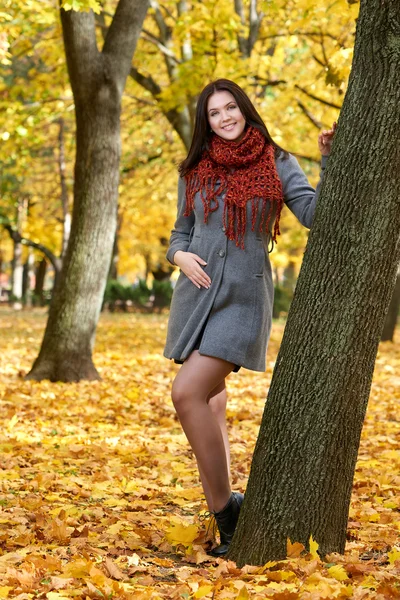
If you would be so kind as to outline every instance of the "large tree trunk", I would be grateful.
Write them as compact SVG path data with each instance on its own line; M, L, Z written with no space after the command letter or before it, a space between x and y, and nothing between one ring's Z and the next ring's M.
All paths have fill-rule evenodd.
M393 341L400 307L400 267L399 267L397 275L396 283L395 287L386 317L381 339L381 341Z
M68 69L75 102L77 150L75 167L74 204L70 238L62 269L54 294L41 350L27 378L41 380L78 381L82 379L100 379L92 360L92 350L109 267L116 226L120 149L120 102L133 54L147 8L147 0L120 0L101 53L97 50L93 12L83 13L67 12L61 9L61 16Z
M362 426L368 400L376 355L386 312L393 290L399 256L400 214L399 206L400 184L398 133L400 129L400 79L397 74L400 61L400 3L396 0L362 0L357 29L355 54L350 81L324 183L276 365L256 447L244 504L229 556L239 564L264 564L267 560L285 558L287 539L300 542L307 546L311 535L318 542L320 554L344 551L349 504Z

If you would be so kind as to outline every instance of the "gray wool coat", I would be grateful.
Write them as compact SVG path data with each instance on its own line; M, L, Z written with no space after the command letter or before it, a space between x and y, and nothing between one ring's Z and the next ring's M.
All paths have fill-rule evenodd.
M195 346L201 332L200 354L217 357L251 370L265 371L266 350L271 328L274 291L271 267L268 251L270 235L259 232L258 225L251 232L251 202L248 203L247 225L244 242L245 250L238 247L225 236L223 225L223 195L219 200L219 209L209 214L208 222L204 224L204 212L199 193L195 196L195 209L189 217L183 216L185 208L185 181L180 177L178 185L178 213L176 222L171 234L167 258L172 265L175 253L179 250L197 253L207 264L204 268L212 280L209 289L197 288L181 271L176 284L172 299L164 357L181 361L187 359ZM291 155L286 159L278 156L276 163L278 174L282 183L285 203L305 227L311 226L327 157L322 157L321 177L316 190L310 185L296 158Z

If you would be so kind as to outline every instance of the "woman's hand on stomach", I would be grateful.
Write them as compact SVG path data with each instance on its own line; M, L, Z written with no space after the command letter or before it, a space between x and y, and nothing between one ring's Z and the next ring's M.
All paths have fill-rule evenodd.
M211 280L207 273L201 268L207 264L203 259L196 254L190 252L186 252L178 250L173 257L174 262L196 287L200 288L203 287L207 289L211 286Z

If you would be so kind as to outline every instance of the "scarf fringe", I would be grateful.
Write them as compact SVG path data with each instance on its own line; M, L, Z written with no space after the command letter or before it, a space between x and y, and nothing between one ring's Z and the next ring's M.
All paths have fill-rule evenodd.
M223 224L225 228L225 235L243 250L247 223L247 203L251 201L251 230L254 231L259 216L259 231L271 234L275 243L280 232L279 223L283 202L282 186L276 168L273 147L259 130L250 126L239 143L225 141L217 136L212 137L209 149L204 151L202 157L197 165L186 177L186 203L184 216L189 216L194 209L195 194L199 191L204 210L204 222L207 223L210 214L219 208L219 196L225 192L223 218ZM270 229L271 221L275 212L275 223L272 232Z

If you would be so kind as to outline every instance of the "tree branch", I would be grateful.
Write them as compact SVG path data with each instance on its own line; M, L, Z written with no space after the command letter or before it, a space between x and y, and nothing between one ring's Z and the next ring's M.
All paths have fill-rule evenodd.
M163 54L173 60L175 63L180 64L181 62L176 56L173 51L169 49L155 36L149 32L142 28L142 36L143 38L157 46L162 53Z
M43 245L39 243L34 242L22 236L17 230L13 229L11 225L7 224L3 224L3 226L8 232L12 240L16 243L20 243L27 246L34 248L42 252L48 259L51 263L57 274L61 268L61 263L60 259L53 254L48 248Z
M181 45L181 55L182 59L186 62L192 59L193 57L192 44L191 46L190 34L188 33L186 37L183 41ZM179 0L177 4L178 16L181 17L188 12L188 6L186 0Z
M112 75L116 82L121 93L130 69L132 58L146 13L148 8L148 0L119 0L113 19L107 33L102 53L110 58L112 62Z
M243 4L242 0L234 0L235 13L239 16L241 24L244 26L245 24L245 17ZM239 34L237 35L239 49L242 56L245 57L247 56L248 47L247 46L247 42L245 38Z
M300 100L297 100L297 104L304 114L310 121L318 130L322 129L323 125L320 121L315 118Z
M137 68L131 66L130 72L130 76L140 85L145 89L151 93L155 98L162 92L161 88L151 76L146 76L139 72Z
M172 44L172 31L170 26L166 22L162 13L161 12L159 4L157 0L149 0L151 8L154 10L154 18L160 33L160 37L163 45L167 50ZM170 52L174 58L173 59L169 53L163 52L166 65L170 81L174 81L176 78L176 62L178 62L172 50Z
M309 92L297 84L294 86L301 91L309 97L323 104L340 110L342 105L338 105L332 102L330 102L319 97Z
M325 63L314 54L312 54L313 59L321 66L324 68L328 67L327 66L327 64Z
M257 41L259 30L264 13L257 13L257 0L250 0L249 15L249 27L248 50L248 57L250 57L254 46L256 41Z
M96 41L94 13L91 11L87 13L83 12L67 11L60 7L60 12L67 65L71 85L75 99L82 99L90 95L95 83L97 72L96 65L100 65L100 54L97 47ZM83 79L85 82L85 86L80 85Z
M158 2L155 0L150 0L150 5L154 12L154 17L157 25L159 29L161 35L161 39L165 42L170 36L170 29L166 23L160 9Z

